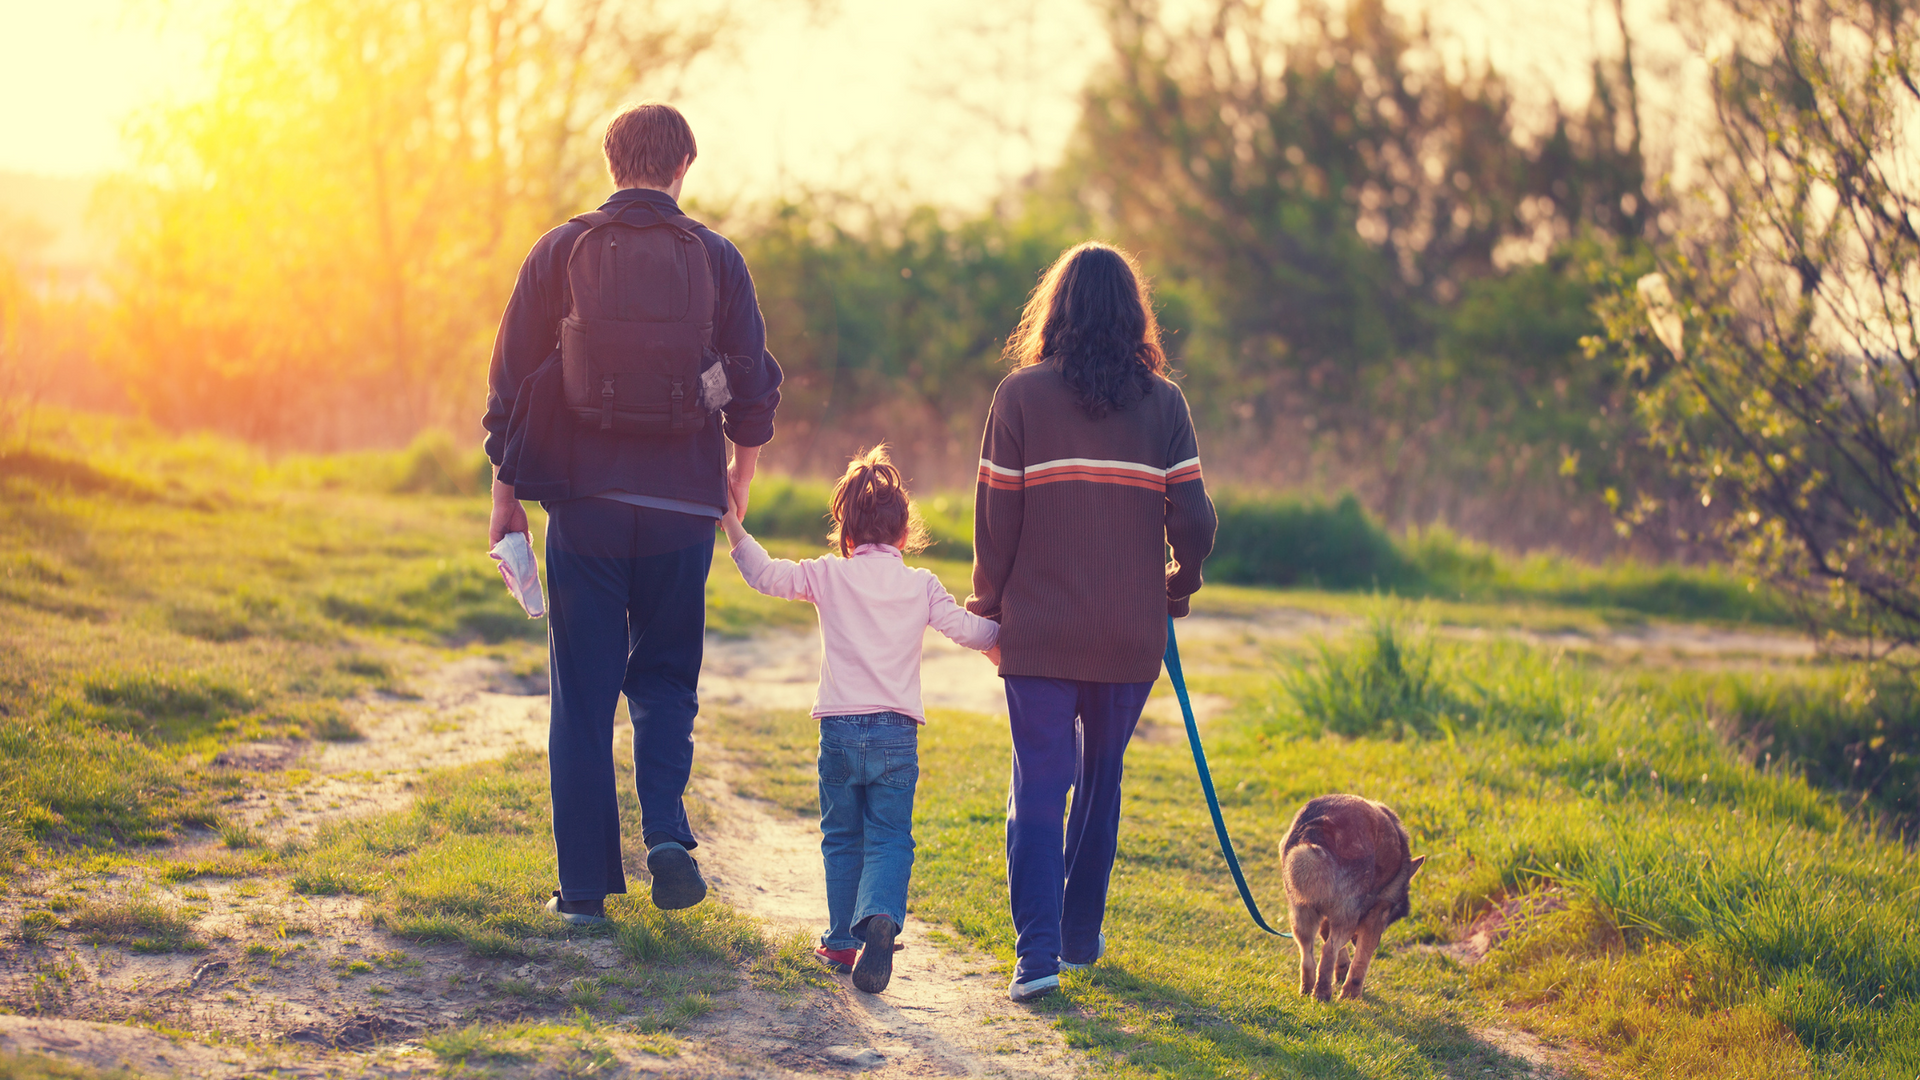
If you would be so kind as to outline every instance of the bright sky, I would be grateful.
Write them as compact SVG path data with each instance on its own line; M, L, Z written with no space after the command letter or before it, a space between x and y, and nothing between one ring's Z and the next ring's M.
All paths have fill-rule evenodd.
M811 186L902 193L953 205L976 204L1059 153L1076 121L1078 88L1106 52L1100 25L1087 0L830 0L809 15L805 3L765 3L731 54L708 61L680 100L701 138L702 158L688 190L704 199L755 198ZM132 163L120 133L125 119L146 103L199 91L205 0L0 0L0 160L0 170L69 175L103 173ZM1523 84L1581 97L1593 48L1615 51L1618 39L1607 0L1434 0L1435 23L1449 31L1464 54L1488 57ZM1674 41L1642 42L1643 65L1675 67L1685 59ZM1629 11L1652 14L1660 0L1629 0ZM1395 0L1395 7L1417 11L1419 0Z

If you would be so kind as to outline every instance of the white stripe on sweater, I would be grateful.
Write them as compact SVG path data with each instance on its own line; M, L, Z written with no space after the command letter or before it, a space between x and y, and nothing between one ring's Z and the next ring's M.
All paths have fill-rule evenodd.
M1119 460L1074 458L1064 458L1043 462L1025 467L1024 472L1030 474L1051 469L1074 466L1121 469L1140 473L1147 476L1163 477L1170 471L1134 462Z

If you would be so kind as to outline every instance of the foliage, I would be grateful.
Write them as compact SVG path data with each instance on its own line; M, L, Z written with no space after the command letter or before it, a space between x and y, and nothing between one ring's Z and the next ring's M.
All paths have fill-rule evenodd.
M849 205L817 193L729 221L753 271L769 329L769 346L786 371L781 417L784 437L805 448L782 463L794 472L836 474L846 455L874 442L889 441L907 462L976 445L986 405L1005 368L1000 362L1003 344L1040 272L1077 236L1068 212L1034 200L1013 213L995 209L961 218L923 205L898 213Z
M775 537L822 542L831 525L829 507L832 485L822 481L805 481L782 475L768 475L756 478L747 518L743 523L756 537ZM915 506L926 526L932 542L926 553L929 558L972 560L972 528L971 499L940 493L927 497L915 494Z
M1661 276L1617 279L1606 312L1606 347L1642 386L1638 410L1654 448L1668 455L1702 507L1713 507L1712 534L1748 569L1796 599L1810 626L1860 641L1868 651L1920 644L1920 358L1920 244L1913 223L1920 199L1909 172L1914 110L1920 103L1912 66L1920 48L1920 15L1904 5L1855 0L1735 0L1710 10L1733 17L1734 35L1704 13L1695 34L1733 42L1713 72L1719 155L1702 195L1709 200L1692 232L1660 253ZM1659 506L1645 493L1625 510L1637 521Z
M1451 385L1455 415L1439 423L1472 430L1480 393L1504 399L1515 380L1535 399L1570 367L1575 342L1560 324L1584 320L1578 274L1533 271L1559 243L1584 233L1637 237L1648 217L1630 72L1595 67L1592 106L1584 116L1553 115L1548 130L1529 140L1516 134L1512 94L1501 74L1484 67L1458 71L1437 59L1441 44L1427 26L1408 23L1374 0L1339 7L1305 4L1295 19L1246 0L1219 0L1183 14L1149 0L1129 0L1109 8L1116 65L1090 88L1079 169L1090 197L1111 208L1116 227L1170 275L1169 291L1189 300L1198 324L1182 351L1185 367L1213 393L1215 410L1229 405L1263 434L1298 416L1375 435L1388 427L1374 411L1394 399L1393 384L1436 362L1452 369L1415 375L1423 393ZM1503 287L1516 300L1529 291L1551 297L1528 318L1504 323ZM1521 350L1462 348L1474 338L1504 334ZM1433 409L1415 393L1405 396L1424 421ZM1442 337L1453 339L1443 360L1435 352Z
M1302 585L1333 589L1385 589L1410 582L1410 570L1392 540L1349 493L1332 504L1230 491L1217 492L1214 500L1219 523L1215 547L1205 566L1207 579L1288 586Z
M335 448L387 443L474 415L475 357L483 354L516 266L539 233L581 209L604 175L592 127L618 102L644 87L660 87L716 42L724 17L652 3L585 2L557 8L531 0L275 1L225 7L210 92L202 99L151 114L138 129L146 170L108 201L123 216L118 325L123 347L108 355L146 415L173 428L212 428L278 447Z

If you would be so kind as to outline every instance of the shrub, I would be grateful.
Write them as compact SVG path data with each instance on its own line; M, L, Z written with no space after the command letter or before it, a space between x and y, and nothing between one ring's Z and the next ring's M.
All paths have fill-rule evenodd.
M824 481L806 481L783 476L771 476L755 481L745 527L755 536L791 538L823 543L831 527L829 512L832 484ZM932 543L927 553L937 558L970 560L972 556L972 497L938 493L914 498Z
M1244 584L1309 585L1332 589L1389 588L1410 583L1415 575L1390 538L1349 493L1333 503L1287 497L1253 496L1228 490L1217 493L1215 503L1220 522L1214 550L1205 567L1209 579Z

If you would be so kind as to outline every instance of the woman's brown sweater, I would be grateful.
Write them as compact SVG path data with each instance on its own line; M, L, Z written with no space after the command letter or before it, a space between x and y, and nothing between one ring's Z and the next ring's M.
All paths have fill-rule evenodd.
M1097 420L1088 417L1055 364L1049 362L1016 369L996 390L984 435L975 505L975 562L969 611L1000 622L1001 673L1104 682L1145 682L1157 678L1166 644L1166 616L1187 614L1188 597L1201 586L1200 564L1211 550L1217 521L1203 482L1189 408L1177 385L1160 378L1147 396Z

